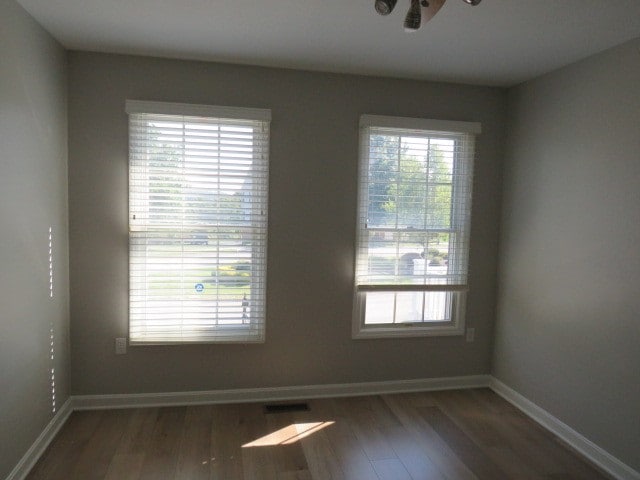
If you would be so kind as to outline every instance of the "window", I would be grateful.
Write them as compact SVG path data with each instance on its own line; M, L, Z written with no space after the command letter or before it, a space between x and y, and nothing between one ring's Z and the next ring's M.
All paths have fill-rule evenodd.
M269 110L262 110L132 101L127 101L126 109L129 116L129 230L130 276L129 334L131 344L202 342L264 342L266 271Z
M364 115L361 119L361 132L358 218L353 333L356 338L368 337L463 334L464 330L464 309L466 296L474 141L474 134L480 132L480 124Z

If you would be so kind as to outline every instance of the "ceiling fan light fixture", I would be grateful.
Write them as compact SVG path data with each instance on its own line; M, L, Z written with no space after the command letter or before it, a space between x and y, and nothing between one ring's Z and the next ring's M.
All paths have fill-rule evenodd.
M398 0L375 0L375 9L377 13L384 16L390 14L393 10Z
M410 6L404 21L404 30L407 32L416 32L420 27L424 16L425 23L429 21L441 8L447 0L410 0ZM397 4L397 0L375 0L375 9L378 14L385 16L390 14ZM463 0L467 5L476 6L480 4L482 0ZM424 7L424 12L421 11Z
M404 24L404 28L406 32L413 32L417 31L420 27L421 21L421 9L419 0L411 0L411 5L409 9L405 18Z

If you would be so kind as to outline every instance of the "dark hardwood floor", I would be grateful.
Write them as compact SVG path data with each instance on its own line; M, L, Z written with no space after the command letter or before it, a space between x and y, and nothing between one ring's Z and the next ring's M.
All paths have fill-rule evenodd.
M189 480L238 479L326 480L331 479L392 480L499 480L503 479L592 480L608 478L562 444L559 440L488 389L466 390L309 400L309 411L265 413L262 404L236 404L74 412L27 479Z

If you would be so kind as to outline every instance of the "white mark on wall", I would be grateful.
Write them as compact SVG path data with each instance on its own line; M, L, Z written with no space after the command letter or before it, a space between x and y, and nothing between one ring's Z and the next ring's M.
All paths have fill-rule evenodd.
M51 315L50 328L50 375L51 397L52 413L56 414L55 380L55 370L54 359L55 355L54 346L54 328L53 315ZM49 298L53 300L53 236L52 227L49 227L48 246L49 270Z
M53 247L52 249L53 243L53 238L52 227L49 227L48 247L49 247L48 253L49 263L49 297L53 299Z

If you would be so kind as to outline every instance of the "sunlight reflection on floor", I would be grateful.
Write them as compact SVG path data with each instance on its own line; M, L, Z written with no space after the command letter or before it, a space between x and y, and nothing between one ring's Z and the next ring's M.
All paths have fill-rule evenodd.
M299 423L290 425L275 432L271 433L244 445L243 448L282 445L288 445L296 442L314 433L335 423L334 421L327 421L325 422Z

